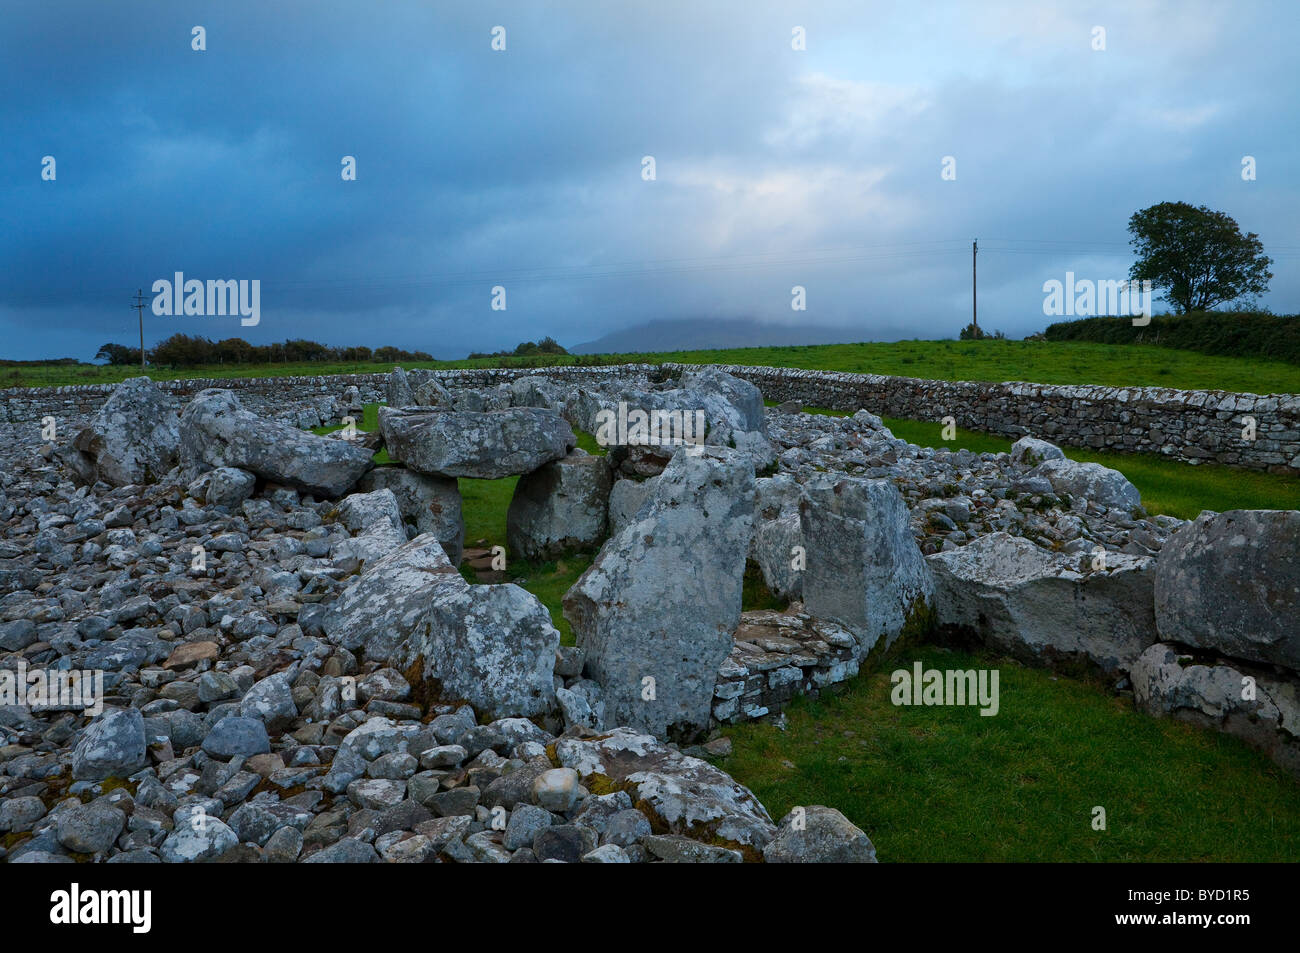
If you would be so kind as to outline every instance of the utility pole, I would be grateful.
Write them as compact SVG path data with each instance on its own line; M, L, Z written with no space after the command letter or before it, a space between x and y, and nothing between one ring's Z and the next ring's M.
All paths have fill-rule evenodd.
M138 289L136 297L131 306L138 311L139 324L140 358L141 374L145 375L145 357L143 331L143 310L145 303L142 292L142 289Z
M977 245L977 239L973 241L972 250L972 322L976 332L978 332L977 313L977 300L976 267Z

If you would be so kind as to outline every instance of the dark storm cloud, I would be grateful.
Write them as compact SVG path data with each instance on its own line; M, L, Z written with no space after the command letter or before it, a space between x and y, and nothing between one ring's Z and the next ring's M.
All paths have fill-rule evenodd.
M189 277L261 279L263 321L253 329L222 318L151 318L146 325L150 343L178 330L262 341L304 336L335 343L399 344L449 357L550 334L571 345L650 318L754 318L851 326L860 338L903 323L920 336L951 336L969 311L969 239L981 237L981 322L1021 335L1043 326L1041 282L1067 270L1124 277L1127 216L1151 202L1179 199L1223 208L1277 249L1271 308L1298 310L1297 240L1295 20L1290 4L1104 6L1084 14L1019 4L861 7L858 3L313 3L9 3L0 33L3 234L0 306L8 357L82 356L135 334L128 294L180 269ZM809 311L790 312L791 285L808 287ZM507 286L509 310L488 310L492 285ZM1240 181L1243 154L1258 157L1259 181ZM957 157L957 181L939 180L941 156ZM791 26L807 27L808 51L790 50ZM1107 26L1107 51L1089 49L1092 25ZM358 181L340 180L342 156L357 157ZM507 52L491 51L489 30L506 26ZM58 180L40 181L42 156L57 158ZM656 157L658 180L641 181L641 156ZM207 51L190 50L193 25L207 28Z

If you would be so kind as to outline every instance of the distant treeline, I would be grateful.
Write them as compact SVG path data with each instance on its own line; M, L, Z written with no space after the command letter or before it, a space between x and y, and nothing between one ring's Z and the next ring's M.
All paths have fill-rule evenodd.
M1095 317L1055 323L1047 327L1044 334L1048 341L1081 341L1114 344L1147 344L1195 351L1204 354L1273 360L1300 365L1300 315L1278 315L1256 312L1202 312L1183 315L1161 315L1152 317L1149 324L1143 327L1134 326L1131 317Z
M500 357L515 357L545 355L563 355L568 354L567 350L556 342L552 337L548 336L537 342L522 342L512 351L486 352L473 352L468 355L468 359L476 359Z
M207 338L177 333L146 352L149 363L159 366L188 367L207 365L313 362L381 363L398 362L432 361L433 357L426 352L405 350L394 347L335 347L301 339L263 345L253 345L239 338L229 338L215 342ZM94 359L106 361L112 365L131 365L140 363L140 349L111 343L102 346Z

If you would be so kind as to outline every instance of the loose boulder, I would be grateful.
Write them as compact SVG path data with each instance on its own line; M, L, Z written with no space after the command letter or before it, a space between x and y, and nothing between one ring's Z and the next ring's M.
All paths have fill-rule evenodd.
M245 410L231 390L205 389L195 396L180 417L180 459L182 467L194 476L217 467L237 467L274 482L284 484L321 497L337 497L345 494L372 465L372 452L351 442L318 436Z
M1055 460L1066 459L1064 453L1061 448L1047 441L1027 436L1021 438L1014 443L1010 450L1010 456L1013 462L1032 467L1048 460Z
M987 644L1029 663L1050 664L1059 661L1085 661L1108 672L1125 672L1156 639L1153 599L1155 561L1149 557L1107 552L1102 560L1087 553L1076 556L1050 552L1023 538L997 532L955 549L927 557L935 582L935 622L974 632Z
M1141 508L1141 499L1139 491L1121 472L1095 463L1081 463L1063 457L1047 459L1034 468L1033 474L1047 478L1056 493L1090 501L1125 512L1130 512Z
M388 488L366 493L353 493L340 502L337 512L338 521L355 535L336 544L330 552L335 560L354 558L363 563L375 562L406 543L407 539L400 509L395 495Z
M139 709L110 709L100 715L84 730L72 754L72 771L74 779L98 781L108 777L125 777L143 768L147 763L144 719Z
M176 465L180 446L178 419L180 403L147 377L130 378L116 386L108 399L96 413L88 426L78 433L72 444L82 463L78 469L114 486L156 482Z
M417 667L431 696L446 702L468 703L483 720L546 715L555 705L554 666L560 635L553 625L548 611L534 595L513 584L436 587L430 604L406 645L400 666L404 672Z
M420 623L436 591L446 587L459 589L468 585L448 559L436 537L425 533L404 544L372 564L342 593L323 618L322 627L331 641L351 651L362 649L368 659L388 661L399 654L399 649Z
M564 767L575 769L588 789L626 791L638 808L649 814L655 830L737 850L755 861L777 832L770 816L754 794L723 772L704 761L683 754L651 736L621 726L609 732L587 737L563 737L555 744L556 757Z
M188 491L190 495L209 505L220 506L233 510L253 493L256 483L256 477L248 471L232 467L221 467L205 472L189 484Z
M810 805L792 810L780 823L777 836L762 850L766 863L877 863L875 847L865 833L853 824L839 810L819 805Z

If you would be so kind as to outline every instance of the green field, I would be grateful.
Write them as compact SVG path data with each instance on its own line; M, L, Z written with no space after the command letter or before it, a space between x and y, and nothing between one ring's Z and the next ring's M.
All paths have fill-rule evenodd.
M989 654L966 655L924 645L886 659L874 673L860 676L839 694L797 699L786 711L786 725L752 724L728 728L734 752L718 764L753 791L776 818L798 805L821 804L836 807L871 837L882 862L1097 862L1300 861L1300 789L1293 778L1236 739L1191 725L1148 717L1102 685L1059 677ZM986 718L975 707L910 707L891 704L889 673L917 661L936 669L997 669L1000 710ZM1093 830L1093 810L1100 805L1106 812L1106 830Z
M986 341L919 341L664 352L584 357L486 359L405 364L409 367L455 368L493 366L534 367L557 363L601 364L631 362L731 363L884 374L944 380L1027 381L1049 384L1100 384L1114 386L1158 386L1185 389L1217 389L1256 393L1300 393L1300 366L1152 347L1066 342ZM388 373L392 364L298 363L202 367L180 370L148 369L154 379L193 377L253 377L353 373ZM0 367L0 386L41 386L116 382L139 374L138 368L91 365L62 366L13 364Z

